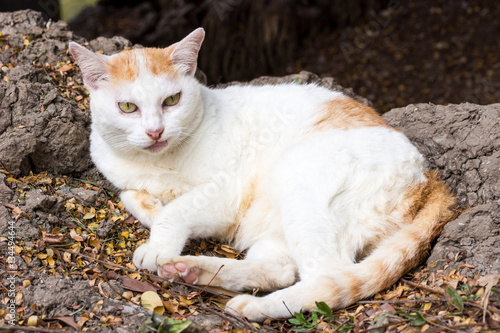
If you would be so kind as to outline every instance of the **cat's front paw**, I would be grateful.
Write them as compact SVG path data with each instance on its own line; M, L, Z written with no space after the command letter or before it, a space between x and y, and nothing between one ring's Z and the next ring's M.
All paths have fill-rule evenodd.
M225 309L226 312L231 314L237 317L241 316L246 317L249 321L260 322L264 321L268 316L264 313L265 309L262 298L257 297L245 294L237 296L227 302Z
M148 242L141 245L136 249L133 255L133 262L136 267L140 269L146 269L153 272L157 270L159 263L164 262L167 258L172 257L170 252L157 245L153 245Z

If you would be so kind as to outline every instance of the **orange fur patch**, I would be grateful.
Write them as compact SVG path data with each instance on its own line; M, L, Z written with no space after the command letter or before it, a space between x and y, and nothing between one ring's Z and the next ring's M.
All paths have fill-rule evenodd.
M178 73L172 62L171 55L174 49L172 46L167 48L149 48L143 49L143 55L145 64L148 70L154 75L158 76L165 75L174 77L178 75Z
M148 71L157 76L166 75L174 77L178 75L178 73L172 62L171 55L173 50L172 46L167 48L149 48L124 51L114 56L109 60L107 69L112 81L133 81L138 77L140 69L139 66L139 56L143 56L143 61Z
M160 212L161 208L161 207L155 197L151 196L148 192L144 191L140 191L135 195L135 199L139 201L141 207L150 217L154 217Z
M255 198L256 182L254 181L253 180L243 192L241 201L240 201L237 213L235 219L238 224L242 219L243 219Z
M139 73L139 62L137 58L137 50L131 50L129 51L124 51L112 57L108 62L107 70L109 74L112 81L134 81L138 77Z
M399 231L381 240L373 250L363 261L351 267L347 267L338 272L344 276L348 282L344 285L340 285L338 281L329 276L327 282L321 290L325 295L318 296L317 300L326 298L329 306L337 308L345 306L361 298L370 296L392 285L404 274L414 267L425 257L433 239L438 236L445 224L454 218L456 214L454 207L456 200L439 178L435 171L428 171L426 175L427 181L409 188L406 195L398 209L403 212Z
M366 127L381 126L391 128L375 110L353 99L347 97L345 98L337 99L326 103L319 114L318 118L313 125L313 131L321 131L333 129L347 129L361 127Z

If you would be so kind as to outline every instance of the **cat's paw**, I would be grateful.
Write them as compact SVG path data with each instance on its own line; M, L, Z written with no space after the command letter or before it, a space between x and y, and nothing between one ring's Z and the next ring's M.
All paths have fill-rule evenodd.
M168 258L173 256L169 252L163 249L159 246L152 245L148 242L141 245L136 249L133 255L133 262L136 267L140 269L146 269L153 272L157 270L159 263L164 261Z
M180 261L176 262L174 261L161 264L158 268L158 275L167 279L171 281L179 280L180 279L187 283L194 284L198 283L199 272L200 274L200 268L192 266L185 262Z
M249 321L260 322L264 321L268 316L264 313L265 307L263 303L264 302L262 298L244 294L235 297L227 302L225 309L226 312L238 317L241 316L246 317Z

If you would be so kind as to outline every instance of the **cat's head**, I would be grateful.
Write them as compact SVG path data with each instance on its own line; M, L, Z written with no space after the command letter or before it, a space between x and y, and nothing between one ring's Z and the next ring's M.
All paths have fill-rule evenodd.
M73 42L69 43L69 49L81 69L85 85L90 93L93 131L97 131L113 149L127 153L138 153L157 154L171 150L191 135L201 121L200 96L200 85L194 77L198 53L205 34L203 28L198 28L182 40L166 48L146 48L129 50L110 56L95 53Z

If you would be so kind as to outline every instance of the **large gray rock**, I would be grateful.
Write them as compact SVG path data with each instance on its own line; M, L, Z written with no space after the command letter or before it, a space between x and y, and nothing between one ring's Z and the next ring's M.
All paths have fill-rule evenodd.
M458 268L465 263L476 268L465 268L482 274L491 273L500 274L500 104L484 106L466 103L465 104L444 106L428 104L418 104L392 110L383 116L390 124L401 129L428 159L430 167L438 169L447 184L458 197L460 208L466 210L458 218L446 225L427 262L430 265L437 262L437 268Z

